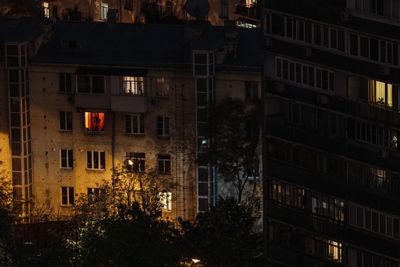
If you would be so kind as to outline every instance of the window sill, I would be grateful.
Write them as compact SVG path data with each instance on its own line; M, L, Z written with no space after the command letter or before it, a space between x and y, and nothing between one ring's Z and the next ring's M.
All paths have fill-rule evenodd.
M85 132L84 130L85 134L90 135L102 135L106 132L104 130L102 131L91 131L85 130Z
M63 95L68 95L69 96L73 94L72 90L71 92L68 92L58 91L58 94Z
M106 169L100 169L86 168L87 171L102 172L106 171L104 170Z
M62 133L72 133L72 129L70 130L65 130L59 129L59 132Z
M60 169L65 171L69 171L73 170L73 167L60 167Z
M74 208L74 205L72 204L61 204L60 207L63 208L70 208L68 209L73 208Z
M137 137L143 137L146 135L143 133L125 133L126 136Z

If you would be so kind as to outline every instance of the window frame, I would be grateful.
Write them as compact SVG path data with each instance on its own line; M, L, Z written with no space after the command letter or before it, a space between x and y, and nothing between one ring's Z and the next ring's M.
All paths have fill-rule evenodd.
M165 116L157 116L156 121L156 126L157 136L160 137L170 137L170 118ZM160 127L161 125L161 129Z
M73 207L75 203L75 196L74 187L66 186L62 186L60 189L60 206L65 207ZM64 188L66 191L66 203L64 203ZM72 196L72 200L71 202L71 197ZM72 195L71 195L71 191L72 191Z
M172 162L171 161L171 155L169 154L157 154L157 170L158 174L165 175L170 175L171 173Z
M105 151L89 150L87 150L86 153L86 162L85 167L86 165L86 170L99 171L105 171L106 169L106 158ZM98 167L96 168L95 169L96 159L97 158L97 163ZM90 167L89 164L89 153L90 155ZM95 156L96 154L97 156L96 158ZM103 165L103 169L102 167Z
M105 112L95 111L84 111L83 116L84 129L85 133L89 133L93 134L98 133L96 134L103 133L104 133L106 128L106 124L105 119L106 121L106 116ZM101 127L101 120L98 127L102 128L101 130L92 130L96 128L92 126L92 123L94 119L93 116L93 114L100 114L98 115L103 114L103 126ZM91 116L90 117L90 121L88 123L87 120L87 115ZM89 128L85 126L90 125L90 128Z
M73 159L74 161L73 153L73 149L60 149L60 169L73 169ZM66 161L66 166L63 166L63 151L65 151Z
M126 114L125 117L125 133L129 135L144 135L145 133L145 128L144 113L132 113L130 114ZM137 130L136 132L134 131L135 127L135 119L137 124L136 126ZM128 131L128 126L129 124L130 131Z
M72 112L68 111L59 111L59 131L62 132L72 132L73 130L73 123ZM64 119L64 123L62 123L63 121ZM70 120L67 119L69 118Z

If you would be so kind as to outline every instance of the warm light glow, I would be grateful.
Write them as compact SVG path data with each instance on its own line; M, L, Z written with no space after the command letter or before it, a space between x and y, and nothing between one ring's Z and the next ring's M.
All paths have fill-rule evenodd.
M104 131L104 130L105 122L104 124L105 117L104 113L89 112L85 112L85 129L88 131Z
M195 265L196 264L200 262L200 260L195 258L193 258L192 261Z
M370 83L370 101L374 103L385 105L391 107L393 106L393 88L392 84L386 83L379 81L371 80Z
M342 262L342 255L341 251L342 247L342 244L336 241L329 241L328 248L328 253L332 260L339 262Z

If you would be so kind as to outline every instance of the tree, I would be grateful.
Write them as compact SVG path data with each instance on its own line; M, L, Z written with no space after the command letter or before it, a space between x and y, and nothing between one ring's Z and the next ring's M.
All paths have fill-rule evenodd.
M260 116L256 115L261 113L258 109L258 105L248 105L239 100L228 99L214 107L211 113L208 126L208 137L210 143L206 149L205 158L200 158L200 161L205 161L213 166L217 167L218 172L226 182L230 183L234 188L236 192L236 198L239 203L243 201L253 200L257 199L261 184L259 179L255 178L259 176L259 143L258 130L260 122ZM252 181L252 185L250 189L248 187L250 181ZM248 188L248 194L244 195Z
M217 205L205 213L199 214L194 224L183 224L185 230L186 246L186 254L188 258L199 258L205 266L214 267L223 267L227 266L232 267L238 266L242 267L251 266L256 266L257 257L262 249L258 247L257 238L257 234L253 232L254 223L256 218L253 216L252 207L245 204L239 204L233 199L220 199Z
M177 246L180 235L179 231L172 222L163 219L158 193L164 189L168 189L172 184L169 180L161 179L153 172L143 173L135 172L129 167L119 167L114 170L111 182L105 182L100 188L99 195L88 198L81 197L77 208L79 212L74 222L76 226L68 236L67 245L71 252L72 266L176 266L180 255Z
M13 216L12 193L12 187L10 181L4 173L0 173L0 265L7 265L11 261L9 252L9 248L11 237L11 227L15 217Z
M0 6L0 16L11 17L35 16L41 16L42 14L42 10L40 5L40 1L32 0L3 0L1 5Z

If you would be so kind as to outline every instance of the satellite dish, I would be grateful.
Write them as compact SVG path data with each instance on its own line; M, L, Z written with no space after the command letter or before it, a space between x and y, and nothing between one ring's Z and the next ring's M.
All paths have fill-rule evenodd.
M209 8L209 5L208 0L187 0L185 7L186 12L190 14L192 16L198 18L196 19L201 19L205 18L208 14L210 6Z

